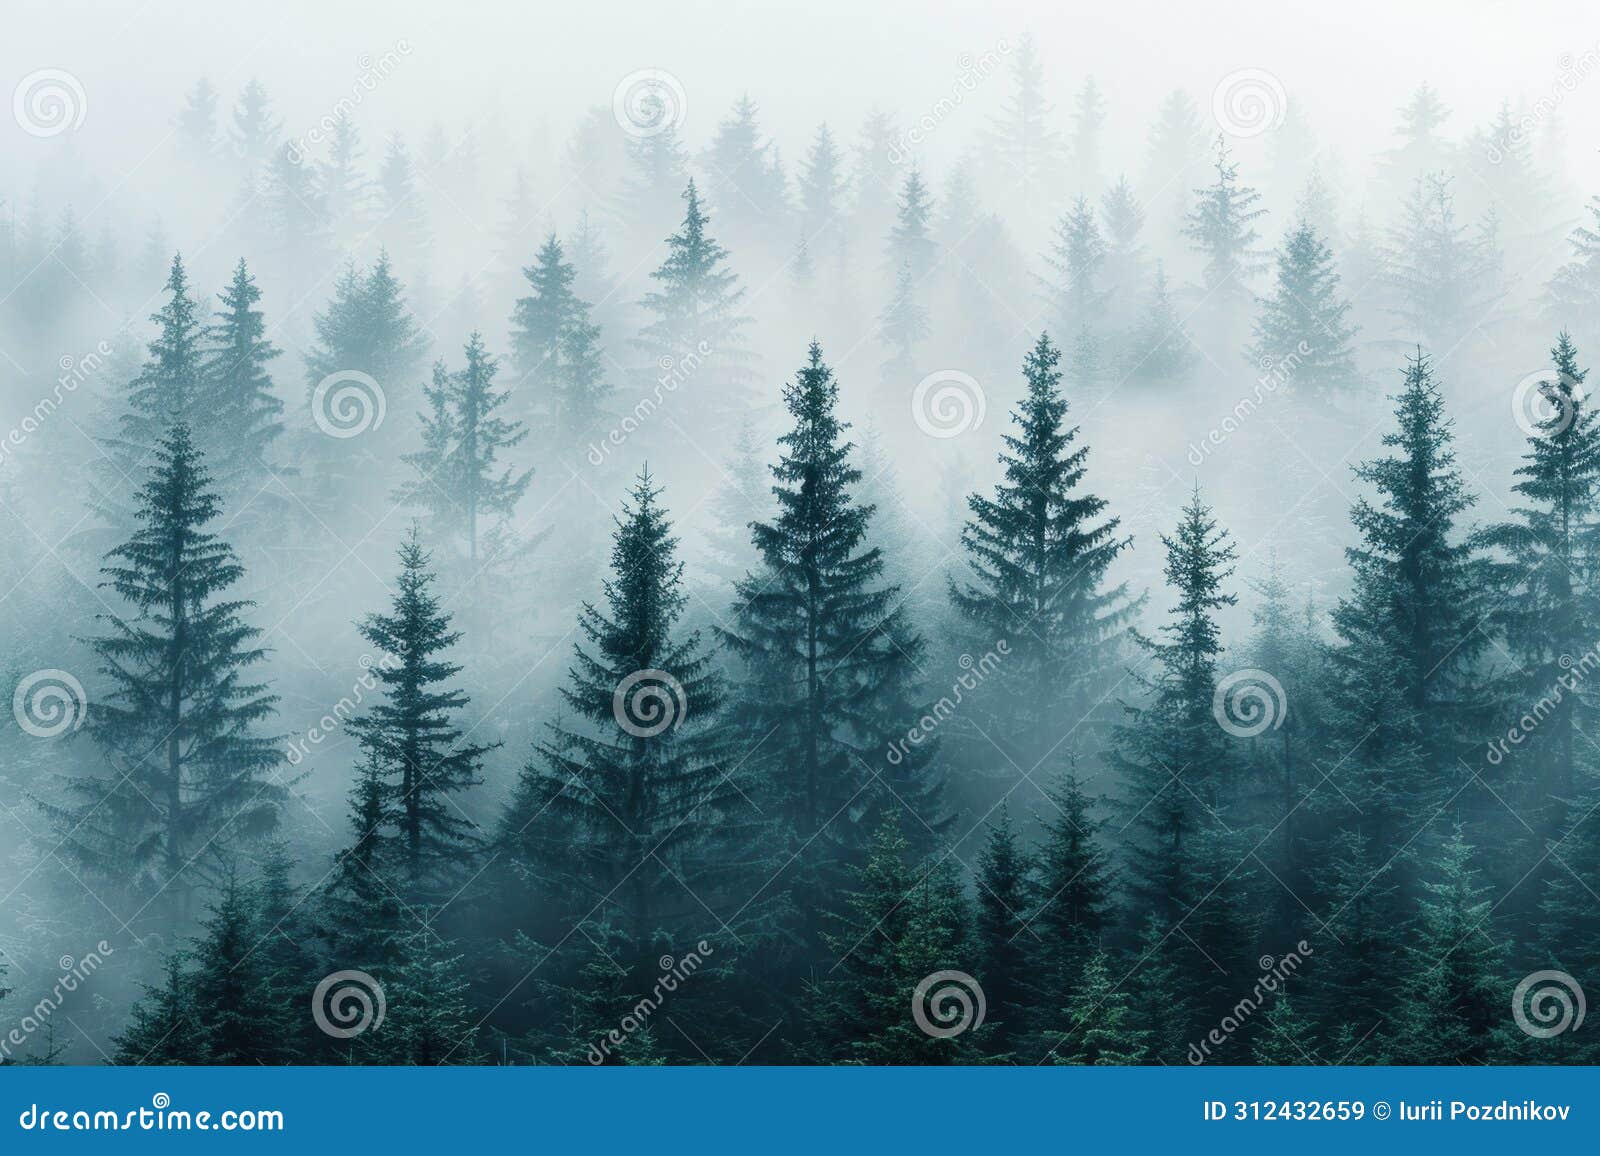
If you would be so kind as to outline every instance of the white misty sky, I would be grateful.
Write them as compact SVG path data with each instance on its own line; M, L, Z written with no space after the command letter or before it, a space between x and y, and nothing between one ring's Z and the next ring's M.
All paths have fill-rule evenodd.
M1488 120L1502 97L1532 101L1553 91L1563 53L1581 62L1589 52L1596 69L1563 100L1572 175L1592 190L1600 174L1600 7L1591 3L1395 2L1183 4L1125 0L1112 4L841 2L727 4L702 0L645 3L319 2L296 0L133 4L125 0L9 0L0 48L0 78L7 92L38 67L64 68L80 78L88 97L88 117L72 147L94 152L97 173L126 170L157 146L184 91L204 72L221 88L225 106L252 73L264 80L291 130L320 117L359 75L361 54L378 55L404 38L413 50L396 74L369 96L358 119L369 142L393 125L416 133L434 118L507 123L518 146L542 119L558 144L582 108L609 100L617 79L635 68L658 67L677 74L689 93L688 140L699 145L739 92L749 89L789 158L797 159L818 120L828 119L847 135L874 102L910 120L951 90L960 54L979 54L1031 27L1047 56L1050 83L1064 121L1072 90L1092 72L1112 99L1113 160L1120 168L1140 156L1150 112L1165 91L1181 83L1206 109L1215 80L1232 69L1254 66L1272 71L1305 106L1315 129L1344 152L1353 171L1387 141L1397 107L1420 79L1432 80L1455 111L1453 134ZM1006 86L991 78L929 143L926 154L935 165L970 139ZM5 118L0 124L1 185L12 186L44 147Z

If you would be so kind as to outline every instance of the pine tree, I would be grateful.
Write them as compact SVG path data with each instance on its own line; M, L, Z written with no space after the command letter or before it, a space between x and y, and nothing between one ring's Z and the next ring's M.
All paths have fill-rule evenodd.
M1513 595L1496 603L1492 618L1519 671L1511 698L1523 710L1530 704L1553 703L1528 745L1509 755L1523 782L1532 786L1531 806L1543 810L1552 798L1571 800L1582 780L1581 769L1594 763L1577 742L1595 708L1569 670L1600 636L1600 607L1585 578L1597 543L1596 503L1600 493L1600 417L1590 405L1583 387L1588 372L1578 366L1578 351L1564 331L1551 351L1552 369L1534 386L1546 412L1535 417L1513 491L1529 504L1513 510L1515 520L1493 527L1484 542L1505 552L1500 581Z
M978 695L985 712L983 751L994 742L1021 774L1064 767L1075 750L1092 742L1094 706L1102 697L1133 607L1124 585L1106 582L1111 565L1129 544L1116 518L1104 518L1105 500L1084 489L1089 448L1076 444L1078 429L1067 424L1068 404L1060 389L1059 352L1043 334L1023 362L1028 394L1014 412L1015 432L1004 435L1004 478L990 498L974 493L966 500L971 517L961 532L970 581L951 584L951 598L965 622L964 631L987 647L1004 638L1008 652Z
M931 236L932 203L930 193L917 168L912 166L900 188L895 223L888 238L887 253L890 268L898 271L909 271L913 284L921 285L934 268L936 248Z
M1101 187L1101 135L1105 127L1107 102L1094 79L1091 75L1084 82L1074 99L1073 126L1070 144L1070 152L1076 185L1080 192L1091 192Z
M551 232L536 256L535 263L522 270L531 290L530 295L517 299L511 321L511 344L513 364L517 374L516 388L529 398L519 407L526 413L548 412L551 403L543 397L555 379L560 363L561 346L566 332L583 313L585 306L572 289L576 271L565 256L558 238Z
M466 537L469 574L477 575L480 539L480 519L509 519L530 483L533 471L499 466L499 460L527 437L522 423L497 416L511 395L493 388L498 361L486 351L480 334L474 332L464 348L465 365L459 372L449 373L442 363L435 368L433 385L425 390L432 412L423 418L423 449L403 458L421 477L402 487L397 499L427 508L438 530L449 532L460 528Z
M1196 203L1189 213L1184 233L1205 261L1204 284L1213 298L1225 304L1247 299L1249 282L1263 267L1264 263L1255 247L1259 235L1253 224L1267 211L1259 206L1260 194L1253 188L1239 184L1237 163L1231 160L1224 136L1218 134L1214 167L1216 178L1210 186L1194 189Z
M1400 146L1384 155L1383 170L1393 194L1399 196L1411 189L1418 180L1430 174L1440 173L1450 167L1451 147L1442 137L1440 130L1449 116L1449 110L1432 87L1424 81L1414 92L1407 104L1400 110L1401 122L1399 129Z
M1027 1019L1029 962L1033 947L1040 941L1040 933L1028 925L1030 858L1019 845L1007 808L1002 802L998 819L990 826L977 861L975 936L982 963L980 975L996 1037L1003 1043L1017 1037L1025 1028Z
M949 1036L932 1036L912 1015L919 984L942 971L958 971L963 960L966 912L959 886L946 862L923 872L908 862L910 848L892 815L874 831L865 864L854 871L856 887L843 895L845 910L833 916L836 930L826 935L827 946L840 960L822 980L811 983L805 1012L812 1023L818 1059L869 1064L942 1064L972 1062L989 1031L977 1023L979 993L969 992L959 979L949 980L948 1001L940 1002L941 983L927 991L916 1012L936 1029L962 1029Z
M827 125L823 124L819 128L805 159L799 182L799 195L802 218L802 238L812 245L819 246L824 236L836 236L841 232L838 218L842 212L846 182L843 173L843 158Z
M373 1034L371 1062L426 1066L449 1064L464 1065L482 1062L475 1040L479 1018L472 1008L461 952L453 953L454 945L442 942L429 926L411 935L405 942L401 960L385 990L385 1020Z
M194 1014L204 1034L204 1053L207 1063L229 1065L290 1061L298 1058L283 1049L291 1041L278 1034L280 1010L271 1000L272 992L262 956L255 951L259 944L258 920L251 893L231 871L212 904L193 952L195 966L192 984Z
M282 352L267 339L264 313L256 307L262 295L244 260L240 259L207 335L208 348L203 371L211 456L225 465L224 492L250 501L272 474L268 461L273 443L281 433L283 405L276 394L266 365Z
M397 552L401 568L390 614L370 614L358 625L362 637L396 661L372 667L387 699L348 723L374 776L381 778L384 823L395 839L395 858L403 877L397 888L408 900L429 898L441 891L448 897L479 840L455 797L478 783L482 757L500 744L471 743L450 718L470 702L466 693L446 685L462 668L441 656L460 639L432 588L434 577L428 568L430 560L415 529Z
M1107 254L1107 248L1087 198L1079 196L1057 224L1051 251L1045 257L1046 264L1054 271L1054 277L1045 281L1046 297L1059 332L1072 333L1097 324L1103 316L1107 293L1101 286Z
M1037 871L1032 891L1029 926L1037 941L1030 948L1034 964L1030 986L1035 1007L1054 1008L1068 1000L1113 918L1112 871L1098 840L1104 824L1090 814L1090 803L1075 777L1069 773L1063 775L1043 791L1050 808L1041 818L1042 833L1036 855Z
M762 238L777 230L780 235L788 235L784 223L788 191L771 142L764 139L758 120L759 108L747 94L741 96L727 117L719 122L704 158L705 169L715 178L715 188L727 191L718 201L719 218L738 251L744 253L758 246ZM697 203L691 199L691 217Z
M1183 1002L1201 1011L1227 995L1217 982L1246 955L1250 939L1241 908L1248 867L1229 847L1233 829L1226 819L1239 792L1239 766L1213 707L1221 642L1217 614L1237 601L1225 588L1237 551L1195 489L1173 536L1164 535L1166 581L1176 592L1176 602L1158 640L1139 637L1155 670L1138 678L1149 701L1127 709L1128 721L1117 728L1110 763L1129 785L1127 829L1133 833L1128 882L1135 897L1159 918L1169 937L1178 932L1198 949L1184 965Z
M253 187L263 168L277 147L282 127L282 121L272 113L270 100L264 87L257 78L252 77L241 91L232 114L232 126L230 133L234 153L240 160Z
M1426 357L1420 352L1408 363L1404 384L1396 399L1397 428L1381 439L1395 454L1360 464L1355 475L1376 489L1379 502L1357 501L1351 516L1362 543L1345 551L1354 573L1354 593L1338 605L1332 620L1353 661L1362 657L1358 647L1367 639L1389 651L1388 660L1402 700L1388 705L1391 714L1404 709L1415 723L1423 779L1407 783L1390 776L1397 815L1414 817L1431 813L1461 769L1456 759L1477 712L1474 663L1489 643L1477 626L1483 615L1486 575L1475 540L1457 540L1456 523L1475 503L1455 464L1452 427Z
M1575 332L1582 343L1600 342L1600 323L1594 319L1600 316L1600 194L1586 205L1591 223L1576 225L1568 236L1573 255L1551 277L1544 294L1544 317L1564 330Z
M217 149L217 90L208 78L202 77L188 93L184 107L175 119L174 124L180 144L189 158L195 160L209 159Z
M850 426L837 417L839 387L816 342L811 344L808 361L783 394L794 427L780 439L781 458L772 468L778 517L751 527L763 567L736 584L737 604L734 628L719 633L746 667L738 720L770 770L763 810L770 808L780 827L777 836L793 854L797 902L810 920L837 864L860 847L860 820L843 821L845 809L861 813L880 801L880 786L860 783L862 769L882 765L880 754L900 720L919 716L908 687L922 644L897 607L899 589L879 584L885 561L880 550L865 543L872 507L858 504L853 492L863 476L851 463L852 444L844 439ZM941 818L920 777L934 748L926 744L884 768L899 797L929 826Z
M1482 1064L1494 1061L1505 1045L1505 985L1500 977L1500 951L1493 938L1492 905L1470 864L1472 852L1458 827L1440 848L1419 904L1415 942L1409 951L1395 1023L1397 1058L1412 1064Z
M745 294L736 274L725 266L727 251L708 234L709 217L703 209L693 180L685 190L686 211L681 230L667 239L668 255L651 275L659 287L646 294L641 305L655 317L642 329L638 343L654 364L680 364L696 358L695 383L706 417L713 428L728 423L731 414L744 406L751 356L743 345L743 335L751 320L739 312Z
M359 132L350 116L338 117L330 136L328 160L318 167L319 189L335 239L348 244L367 229L370 217L372 191L369 180L361 171L362 152Z
M1181 377L1194 362L1195 352L1183 319L1179 317L1173 302L1162 262L1158 259L1148 303L1133 332L1126 355L1130 363L1129 376L1142 380L1169 383Z
M168 297L163 307L150 317L160 331L150 343L144 368L129 387L128 408L120 420L120 442L117 455L125 473L133 473L176 421L202 429L210 425L210 416L201 404L204 393L203 351L204 333L200 303L191 295L190 283L180 255L173 256L165 288Z
M1329 248L1304 219L1289 234L1276 258L1276 280L1271 295L1260 300L1253 341L1246 354L1265 373L1281 368L1286 373L1291 390L1327 402L1355 384L1357 374L1351 343L1355 331L1346 321L1351 306L1339 293L1340 280Z
M432 244L423 194L417 186L417 168L403 139L399 134L392 134L387 140L375 190L377 213L376 234L385 252L398 254L408 267L419 267Z
M1064 1010L1067 1031L1055 1052L1056 1063L1092 1065L1131 1065L1144 1062L1148 1032L1141 1025L1145 1016L1136 1010L1129 993L1114 985L1108 956L1098 948L1088 956Z
M1162 235L1175 234L1188 218L1192 205L1190 190L1206 162L1207 134L1194 100L1183 89L1174 89L1164 99L1149 137L1145 175L1141 185Z
M678 628L687 596L682 590L683 564L676 560L677 542L648 472L641 473L615 526L611 578L604 583L605 609L586 602L579 623L589 646L578 645L562 696L583 729L555 721L523 773L513 805L502 818L502 841L537 880L537 899L559 895L575 917L614 927L626 935L630 962L642 961L657 930L684 931L686 918L701 919L705 911L696 900L696 850L728 791L721 759L727 753L716 723L724 689L698 634Z
M879 319L879 337L892 351L882 364L882 381L897 398L911 382L915 374L914 352L929 333L928 312L918 300L916 283L911 266L908 262L899 269L890 301Z
M620 215L626 223L637 253L641 256L653 250L663 236L671 230L677 216L676 190L683 188L689 179L689 159L675 124L664 118L659 131L627 139L628 173L622 184Z
M1297 1010L1286 990L1280 989L1269 1004L1260 1010L1262 1021L1257 1025L1252 1043L1252 1061L1259 1065L1314 1065L1321 1062L1313 1025Z
M194 1008L192 975L188 972L188 958L183 951L173 951L165 957L163 982L158 985L144 984L144 996L132 1007L128 1027L114 1039L116 1064L140 1066L193 1065L207 1062L205 1035Z
M1451 356L1481 322L1492 284L1493 248L1457 222L1450 179L1440 172L1417 179L1405 208L1405 219L1393 230L1387 259L1389 286L1397 303L1393 310L1407 326L1406 336L1426 346L1440 357Z
M1043 63L1031 34L1025 32L1016 47L1012 68L1012 90L999 116L995 118L987 137L990 148L1007 175L1008 184L1015 184L1026 207L1044 195L1059 172L1063 157L1063 144L1057 131L1050 127L1055 112L1045 96Z
M186 915L189 893L210 877L223 848L272 831L288 791L275 774L283 756L274 739L258 735L255 728L273 717L278 698L248 676L267 654L257 643L260 633L240 617L254 604L227 596L244 574L228 544L205 528L221 511L187 426L179 422L164 438L136 503L140 529L107 556L104 579L133 612L102 615L110 632L90 640L111 688L89 710L90 734L107 758L109 775L75 779L69 785L82 804L56 809L69 846L101 877L147 895L147 905L162 896L177 920Z

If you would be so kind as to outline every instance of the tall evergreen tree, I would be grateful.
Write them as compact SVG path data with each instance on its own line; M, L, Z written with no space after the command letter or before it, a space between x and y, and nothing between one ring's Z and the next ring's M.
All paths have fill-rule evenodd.
M108 774L69 781L78 803L55 809L68 845L100 876L146 897L146 906L162 896L173 918L185 918L191 893L215 875L222 849L273 830L288 791L275 774L283 756L275 741L256 730L273 717L277 698L249 676L266 654L242 616L253 604L228 595L244 574L228 544L205 528L221 511L188 427L180 422L164 437L137 502L138 531L109 554L102 573L131 612L105 614L109 632L90 640L110 689L89 710L89 731L108 761Z
M1329 249L1307 221L1301 220L1290 233L1276 257L1276 276L1271 295L1260 300L1253 341L1246 354L1264 373L1283 367L1292 390L1327 402L1356 383L1356 371L1351 343L1355 331L1346 320L1351 305L1339 293L1340 280Z
M403 876L389 885L409 901L452 895L479 840L472 821L463 814L456 797L478 783L482 758L500 744L471 743L450 717L469 704L468 695L447 685L462 669L442 656L459 638L434 591L428 556L415 529L399 549L400 572L390 614L369 614L358 626L363 638L396 661L372 667L386 699L348 722L373 777L381 781L384 831L393 836L396 864Z
M275 393L267 365L282 352L267 339L264 314L257 306L262 294L244 260L240 259L207 335L208 348L203 371L211 456L225 465L224 492L251 500L265 483L272 444L281 433L283 405Z
M1057 223L1052 248L1044 260L1055 275L1045 281L1046 295L1058 332L1074 333L1085 327L1095 327L1103 315L1107 293L1101 284L1108 250L1087 198L1080 195Z
M1237 162L1231 159L1224 136L1218 134L1213 165L1216 176L1211 185L1193 190L1196 201L1188 216L1184 234L1205 261L1204 284L1211 296L1224 304L1247 299L1249 282L1265 265L1255 246L1259 235L1254 223L1267 212L1259 206L1260 195L1255 189L1239 183Z
M887 249L890 268L894 270L909 270L914 284L922 284L933 269L936 247L931 235L932 201L928 188L917 168L913 166L900 187L895 224L889 235Z

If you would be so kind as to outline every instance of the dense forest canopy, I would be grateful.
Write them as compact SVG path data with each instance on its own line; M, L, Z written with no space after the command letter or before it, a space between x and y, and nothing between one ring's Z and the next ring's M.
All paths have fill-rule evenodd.
M1600 342L1600 174L1586 133L1600 39L1532 49L1520 29L1500 73L1410 68L1356 98L1295 53L1204 51L1170 82L1083 50L1109 29L966 14L880 89L813 60L799 90L792 62L637 47L553 15L544 103L444 95L472 58L497 75L514 49L401 13L302 60L276 40L221 61L167 46L148 70L6 46L14 119L0 135L0 605L13 710L0 732L0 1063L1065 1063L1597 1063L1581 1021L1600 950L1600 421L1585 382Z

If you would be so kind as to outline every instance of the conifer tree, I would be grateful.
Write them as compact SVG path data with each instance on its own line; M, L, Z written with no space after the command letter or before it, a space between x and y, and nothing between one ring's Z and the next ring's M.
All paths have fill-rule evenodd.
M1276 278L1271 294L1260 300L1253 341L1246 354L1264 373L1281 366L1286 372L1290 388L1297 393L1328 402L1353 385L1357 375L1351 343L1355 331L1346 320L1350 307L1339 291L1340 280L1329 248L1303 218L1288 235L1276 258Z
M252 77L241 91L233 111L230 135L234 152L241 162L253 187L265 165L277 146L282 126L281 121L271 110L271 103L264 87L257 78Z
M1097 948L1085 960L1079 981L1073 985L1064 1012L1066 1033L1055 1053L1056 1063L1095 1065L1131 1065L1144 1062L1148 1031L1141 1026L1144 1016L1142 1009L1136 1009L1127 991L1115 986L1108 956Z
M406 939L400 963L390 971L392 978L386 986L386 1018L371 1040L373 1062L424 1066L463 1065L483 1062L475 1040L479 1018L472 1008L463 963L464 955L440 939L431 927L424 927Z
M996 1038L1004 1042L1015 1038L1025 1029L1027 1023L1029 960L1042 935L1028 924L1031 860L1019 844L1007 808L1002 802L997 820L990 826L977 860L975 936L983 965L980 974Z
M1079 196L1058 222L1052 247L1044 259L1055 275L1045 282L1046 294L1058 332L1072 333L1097 324L1103 315L1107 291L1102 287L1107 248L1087 198Z
M1205 261L1204 285L1214 298L1226 303L1247 299L1249 282L1265 264L1255 246L1259 234L1254 224L1267 211L1259 206L1260 194L1253 188L1239 183L1237 162L1231 160L1224 136L1217 136L1214 162L1215 180L1208 186L1193 190L1196 201L1187 218L1184 234Z
M190 283L180 254L173 256L165 288L166 302L150 319L158 328L158 335L149 343L146 363L129 387L128 408L120 420L120 439L117 456L125 472L134 473L175 422L185 422L198 429L210 425L210 416L201 405L204 395L204 329L200 304L191 294Z
M367 228L370 216L372 188L368 179L361 170L362 151L359 132L350 116L342 116L337 119L330 136L328 160L318 168L319 188L330 226L337 240L349 244Z
M918 168L912 167L900 188L895 223L889 235L887 250L890 269L909 271L913 284L922 284L934 267L936 247L931 236L932 199Z
M1580 768L1594 764L1578 742L1594 706L1567 671L1600 637L1600 606L1585 577L1597 542L1596 501L1600 493L1600 417L1588 403L1577 350L1564 331L1551 351L1552 370L1534 386L1543 414L1535 413L1514 490L1527 504L1513 510L1515 520L1494 527L1484 540L1505 552L1501 581L1514 593L1496 604L1493 618L1520 671L1511 700L1519 705L1553 703L1528 745L1510 756L1523 781L1534 788L1532 806L1543 809L1550 797L1571 800L1581 781Z
M530 398L519 407L526 413L548 412L549 402L544 396L559 368L563 338L585 307L572 288L577 271L567 259L556 235L551 232L536 256L535 263L522 269L531 292L516 302L511 322L511 346L518 390Z
M1160 236L1174 236L1188 218L1193 200L1190 191L1205 162L1207 150L1207 134L1194 100L1183 89L1174 89L1164 98L1149 136L1145 173L1141 188L1150 204Z
M162 983L144 985L144 996L133 1005L127 1029L114 1038L113 1060L120 1065L156 1066L201 1064L207 1062L204 1033L194 1009L192 977L187 970L187 956L180 950L166 955Z
M1075 750L1092 742L1094 704L1101 698L1133 605L1124 586L1107 584L1110 567L1129 544L1115 517L1105 517L1106 500L1084 489L1089 451L1077 442L1078 428L1067 425L1068 403L1060 389L1059 352L1043 334L1023 361L1028 393L1014 412L1015 430L1004 435L1004 478L990 498L976 493L966 499L971 516L962 531L969 581L951 584L951 596L965 623L963 630L988 650L998 638L1007 641L1007 654L978 695L989 719L981 729L1025 775L1037 772L1042 760L1053 759L1050 769L1064 767Z
M1260 1012L1262 1022L1256 1026L1251 1052L1253 1063L1260 1065L1313 1065L1319 1062L1319 1054L1313 1026L1297 1009L1286 990L1280 989L1270 1002Z
M224 491L247 501L255 496L270 473L268 461L273 443L281 433L283 405L275 393L267 365L282 352L267 339L264 314L257 306L262 294L243 259L239 260L207 336L208 348L203 368L205 404L209 414L210 453L225 471Z
M860 846L860 821L840 822L843 810L879 804L880 788L860 783L863 767L878 767L896 722L920 714L911 703L910 680L923 645L897 607L899 589L879 583L885 562L879 549L866 545L872 507L858 504L854 492L862 476L850 461L849 425L837 417L839 386L814 341L807 362L784 392L784 401L795 425L780 439L781 457L772 468L777 517L751 526L762 567L735 585L738 602L733 628L720 634L746 668L737 720L770 769L767 801L779 824L778 838L794 855L797 901L809 919L837 864ZM940 819L935 798L922 797L932 786L923 776L934 745L926 744L884 767L898 794L930 826Z
M1555 271L1547 285L1544 296L1545 317L1564 330L1575 332L1582 343L1600 342L1600 323L1594 319L1600 316L1600 195L1596 195L1585 207L1589 215L1589 223L1574 226L1569 236L1572 256Z
M374 230L385 252L399 255L406 267L418 267L432 244L423 194L417 186L417 168L403 139L399 134L391 134L386 143L384 157L380 164L375 193L378 220Z
M1494 248L1481 236L1473 237L1465 224L1458 223L1451 179L1439 172L1418 178L1405 205L1404 219L1391 233L1387 262L1389 287L1396 301L1393 310L1407 326L1406 336L1443 356L1456 353L1459 346L1481 322L1493 289Z
M1333 623L1346 647L1347 668L1364 657L1383 664L1382 650L1401 697L1387 708L1396 722L1407 712L1415 727L1420 780L1387 775L1397 815L1418 816L1444 797L1439 793L1459 776L1458 753L1479 707L1473 664L1488 643L1480 629L1486 575L1476 541L1458 537L1457 522L1475 503L1455 463L1452 427L1426 357L1420 352L1408 362L1404 384L1396 399L1397 428L1381 439L1393 454L1358 465L1355 476L1375 489L1378 501L1358 500L1351 515L1362 542L1345 553L1354 573L1354 592L1335 609ZM1363 643L1380 648L1364 654Z
M202 76L188 94L184 107L175 119L174 124L179 141L189 158L195 160L209 159L215 152L217 145L217 114L218 92L208 78Z
M1012 89L999 115L995 118L987 135L988 145L1027 206L1046 193L1060 172L1064 149L1059 133L1051 127L1055 112L1045 95L1044 70L1040 54L1031 34L1025 32L1019 41L1012 59Z
M272 1001L273 991L263 957L257 953L260 932L256 909L250 890L230 871L202 924L203 933L194 945L193 1012L204 1033L203 1053L208 1063L226 1065L294 1061L297 1057L285 1049L293 1040L278 1034L282 1012Z
M892 815L874 831L865 863L854 871L855 887L843 894L844 910L834 915L835 930L826 934L826 944L840 962L810 987L806 1013L813 1026L818 1059L873 1064L943 1064L972 1062L989 1029L977 1024L976 993L952 987L946 1001L940 1003L937 985L925 994L919 1011L934 1028L969 1027L946 1037L933 1035L920 1026L911 1009L920 983L942 971L959 971L965 955L965 900L946 860L924 872L908 861L910 848Z
M423 450L404 456L421 477L401 488L400 500L427 507L438 529L447 532L460 528L466 537L468 566L476 574L480 541L480 519L511 517L534 472L500 465L500 459L527 436L522 424L497 415L511 395L493 388L498 361L486 351L480 334L474 332L464 348L465 367L451 374L442 363L435 368L433 385L425 390L432 414L423 417Z
M369 614L359 625L360 635L394 661L372 667L386 699L347 723L382 791L383 832L393 837L394 857L402 878L389 884L408 900L427 899L442 890L449 897L479 839L455 797L478 783L483 756L500 744L471 743L451 718L470 702L466 693L447 685L462 669L442 655L460 639L432 588L434 578L416 528L398 550L400 572L390 614Z
M837 219L842 211L845 189L842 156L828 126L824 123L819 128L803 164L799 182L799 197L802 216L802 237L811 245L818 245L819 239L826 235L838 236L841 230Z
M272 831L288 789L274 776L283 756L273 739L256 733L274 714L277 697L249 676L267 654L258 644L260 632L241 617L253 604L229 595L244 573L227 543L206 528L221 512L188 427L180 422L164 437L137 501L138 531L108 555L101 573L129 609L101 616L110 630L90 641L110 687L90 708L88 730L108 761L107 775L73 779L68 785L80 803L55 809L68 845L101 877L165 903L176 920L185 917L190 893L210 877L224 848Z
M561 895L574 916L613 926L626 936L630 963L642 961L658 929L682 930L685 918L705 916L694 896L697 845L719 807L725 748L716 723L724 689L698 634L679 629L687 596L682 589L683 563L676 560L677 541L648 472L641 473L615 525L611 578L604 583L604 607L585 602L580 624L588 645L578 644L562 697L582 727L556 722L523 773L513 804L502 819L502 840L536 880L536 898ZM643 859L654 869L637 869Z
M639 344L654 365L669 357L674 365L696 357L695 382L712 425L727 424L730 414L742 408L750 375L751 356L743 344L743 334L751 320L739 311L745 294L736 274L726 267L727 251L707 232L710 220L701 204L694 180L685 189L686 213L680 230L667 239L668 255L651 275L658 287L646 294L641 304L654 317L640 332Z
M1194 361L1195 352L1183 320L1178 314L1173 302L1162 262L1157 260L1152 288L1142 315L1131 336L1127 357L1130 363L1129 376L1146 381L1171 382L1181 377Z
M1098 837L1104 823L1090 815L1090 803L1074 775L1066 774L1043 791L1049 807L1041 817L1042 832L1036 855L1036 873L1029 910L1029 928L1037 939L1030 947L1032 963L1030 986L1036 1008L1056 1008L1070 999L1113 916L1112 873Z
M1394 1030L1397 1058L1412 1064L1482 1064L1494 1061L1505 1047L1506 989L1500 974L1500 952L1493 937L1492 904L1470 864L1472 852L1458 826L1436 854L1419 903L1415 943L1409 949Z
M896 397L913 382L915 374L914 352L929 333L928 312L918 300L916 283L910 264L906 262L897 273L891 298L879 320L879 335L891 351L882 365L882 380Z

